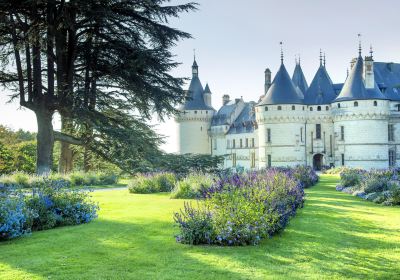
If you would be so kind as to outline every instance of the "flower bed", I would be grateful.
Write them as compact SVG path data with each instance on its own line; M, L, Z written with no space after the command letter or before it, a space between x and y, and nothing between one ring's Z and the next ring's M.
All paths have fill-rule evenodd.
M275 168L256 172L229 175L221 178L208 188L202 188L202 200L198 200L196 208L189 203L185 203L185 207L179 212L174 214L174 219L181 231L176 238L178 242L189 244L245 245L257 244L264 238L269 237L285 228L290 220L296 213L297 209L303 206L304 198L304 189L305 183L299 181L292 169L279 169ZM310 179L310 182L316 182L317 179Z
M174 187L177 180L176 176L172 173L153 173L151 174L139 174L129 181L128 188L131 193L138 193L143 194L163 192L170 192Z
M88 191L71 190L67 188L68 184L64 181L57 181L42 179L44 180L35 186L34 185L31 193L24 192L8 187L4 184L0 184L0 241L11 239L27 234L33 231L43 230L66 225L75 225L89 222L97 217L98 205L90 200Z
M400 170L396 169L375 170L367 171L359 169L347 169L340 174L341 179L340 184L336 188L336 190L357 196L363 199L385 205L400 205Z

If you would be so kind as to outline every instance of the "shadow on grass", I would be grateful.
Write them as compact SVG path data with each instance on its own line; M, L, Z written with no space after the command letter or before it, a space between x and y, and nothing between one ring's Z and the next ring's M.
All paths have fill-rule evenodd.
M384 208L335 191L336 179L327 177L322 179L318 185L308 190L306 205L291 222L288 228L280 234L263 242L258 246L237 247L191 246L176 243L172 235L178 230L173 227L172 217L167 219L156 219L145 212L141 215L133 217L128 216L128 220L120 221L113 219L99 219L87 225L61 228L48 231L35 233L30 237L0 244L0 277L2 264L38 277L59 279L258 279L272 278L277 279L365 278L370 279L396 279L400 273L399 261L400 257L400 227L394 228L384 223L376 224L370 222L369 217L379 210L387 210L400 215L399 209ZM168 202L168 197L154 196L161 201ZM147 199L151 197L143 195L136 198Z

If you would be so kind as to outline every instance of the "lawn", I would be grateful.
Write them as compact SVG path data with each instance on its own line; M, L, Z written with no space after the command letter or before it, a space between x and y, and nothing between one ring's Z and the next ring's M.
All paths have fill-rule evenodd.
M95 200L99 201L101 209L98 219L89 224L34 233L30 236L7 242L0 243L0 279L200 279L380 279L400 279L400 208L386 207L371 203L334 190L338 179L335 175L323 175L319 184L307 191L306 203L283 233L265 241L260 246L236 247L227 247L189 246L176 243L173 236L177 230L172 221L172 213L182 207L183 201L169 199L168 195L130 195L126 189L98 191L93 194Z

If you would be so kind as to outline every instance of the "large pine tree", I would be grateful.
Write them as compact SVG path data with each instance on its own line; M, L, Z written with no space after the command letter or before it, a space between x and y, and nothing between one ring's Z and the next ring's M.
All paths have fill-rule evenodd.
M170 48L180 40L191 36L187 33L168 27L168 18L178 17L180 13L197 9L195 3L173 6L167 6L168 0L0 0L0 61L3 67L0 73L0 81L3 85L16 91L15 98L19 98L20 105L32 110L36 115L38 127L37 141L38 145L37 173L42 174L48 173L51 169L53 144L56 139L66 143L82 145L125 169L129 169L143 159L149 151L156 149L160 140L146 122L154 112L161 117L175 112L174 106L183 101L185 96L182 89L183 79L170 76L170 70L177 66ZM59 112L63 119L70 125L61 132L53 132L52 119L55 112Z

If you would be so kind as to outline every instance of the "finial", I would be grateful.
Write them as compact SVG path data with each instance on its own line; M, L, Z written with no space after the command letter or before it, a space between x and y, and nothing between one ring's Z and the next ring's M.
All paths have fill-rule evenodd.
M359 42L359 56L361 56L362 50L361 38L361 34L359 32L358 36Z
M194 61L196 61L196 49L193 49Z
M283 43L281 40L280 44L281 52L281 64L283 64L283 57L284 59L283 50L283 45L282 47Z
M299 53L298 55L298 63L300 66L301 62L301 57Z
M322 51L320 47L320 57L319 55L320 62L320 66L322 66Z
M371 43L370 48L370 58L373 59L373 48Z
M323 58L323 65L325 68L326 64L326 55L324 51Z

